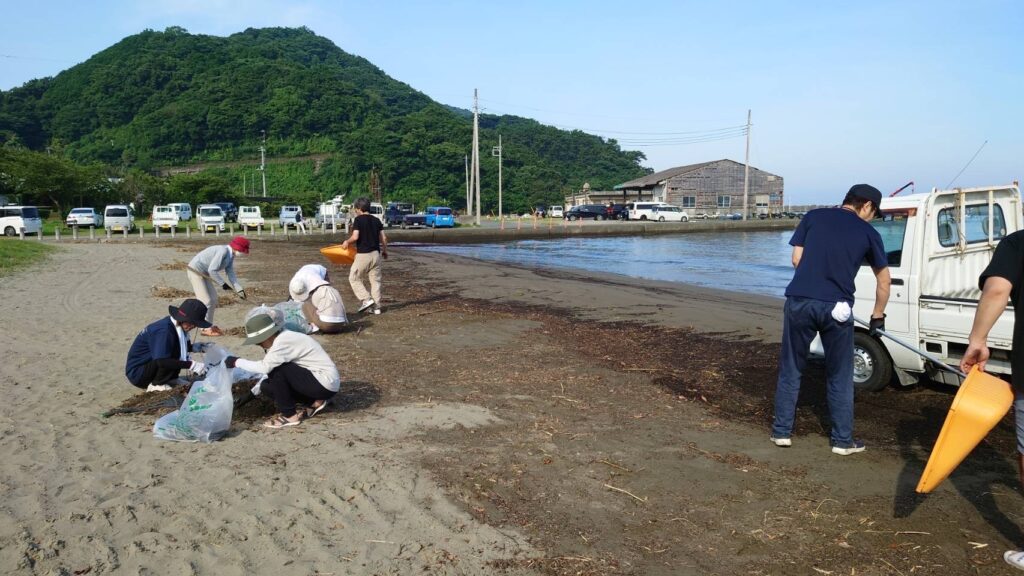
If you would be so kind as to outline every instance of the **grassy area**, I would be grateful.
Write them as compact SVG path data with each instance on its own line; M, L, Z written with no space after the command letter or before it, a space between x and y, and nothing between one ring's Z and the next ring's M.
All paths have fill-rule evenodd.
M36 242L23 241L12 239L0 239L0 277L7 275L20 268L25 267L42 260L58 248Z

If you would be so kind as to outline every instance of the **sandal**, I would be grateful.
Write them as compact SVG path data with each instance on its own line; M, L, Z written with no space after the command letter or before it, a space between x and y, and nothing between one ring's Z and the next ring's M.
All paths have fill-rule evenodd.
M329 405L330 400L322 400L320 406L311 406L306 412L305 418L310 418L314 416L325 409Z
M291 421L282 415L278 414L263 424L265 428L275 429L279 429L292 426L297 426L305 419L302 417L295 421Z

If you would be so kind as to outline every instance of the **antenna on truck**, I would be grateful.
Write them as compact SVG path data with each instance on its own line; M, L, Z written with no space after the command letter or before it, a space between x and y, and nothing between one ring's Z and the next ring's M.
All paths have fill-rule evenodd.
M904 190L908 187L912 187L912 194L915 190L914 185L914 181L911 181L906 184L900 188L890 194L889 197L894 197Z
M960 176L970 165L980 153L987 143L986 139L979 148L967 163L955 177L946 185L945 189L950 189L953 184Z

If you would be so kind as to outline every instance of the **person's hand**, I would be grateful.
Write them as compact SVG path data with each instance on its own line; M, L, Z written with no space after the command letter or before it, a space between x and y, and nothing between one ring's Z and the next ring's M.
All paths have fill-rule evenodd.
M198 377L202 377L206 375L208 369L207 368L206 364L196 361L192 361L189 369L192 373Z
M986 363L990 356L990 352L986 342L978 343L970 342L960 364L960 370L967 374L973 366L977 365L980 371L984 371Z
M239 289L236 293L241 299L246 300L247 298L246 294L244 289Z
M343 250L347 250L349 242L348 241L344 241L341 245L341 246Z
M224 361L224 362L227 367L232 369L235 368L237 359L239 358L232 356L228 356Z
M387 259L388 257L388 253L386 249L382 249L381 253L381 257L384 259Z
M231 285L227 283L223 283L221 287L225 290L231 290L233 289Z
M870 318L869 327L869 331L870 335L874 336L878 336L880 331L885 331L885 320L886 316L884 313L881 318L872 317Z
M200 343L192 343L192 351L198 353L205 353L213 346L213 342L206 342Z

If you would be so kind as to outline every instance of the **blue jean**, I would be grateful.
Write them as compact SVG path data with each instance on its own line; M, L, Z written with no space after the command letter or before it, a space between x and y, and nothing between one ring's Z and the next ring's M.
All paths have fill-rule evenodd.
M776 438L789 438L792 434L802 373L805 367L810 345L816 333L820 334L825 354L827 381L827 399L832 423L831 436L831 445L848 446L853 442L853 343L854 332L852 316L846 323L839 323L830 314L836 303L797 297L788 297L785 304L782 344L779 362L779 373L775 397L775 412L771 435Z

